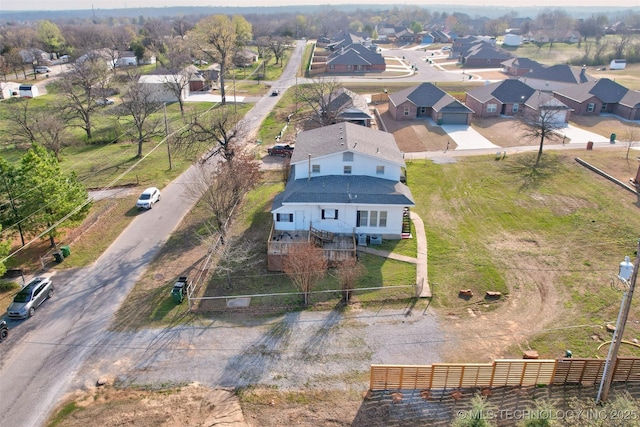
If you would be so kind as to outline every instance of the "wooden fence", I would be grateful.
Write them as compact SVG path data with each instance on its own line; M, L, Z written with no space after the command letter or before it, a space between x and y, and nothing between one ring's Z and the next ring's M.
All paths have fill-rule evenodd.
M600 382L605 363L604 359L580 359L565 358L561 359L509 359L497 360L492 363L468 364L437 363L430 365L371 365L370 374L370 390L390 390L417 389L422 390L437 389L474 388L514 386L525 386L559 384L572 384L593 385ZM640 358L619 358L614 366L613 382L640 382Z

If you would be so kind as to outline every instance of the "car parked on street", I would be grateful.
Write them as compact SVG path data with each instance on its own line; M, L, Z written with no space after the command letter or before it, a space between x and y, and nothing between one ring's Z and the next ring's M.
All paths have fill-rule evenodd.
M35 68L35 72L39 74L48 73L51 71L49 67L45 66L36 66Z
M34 315L36 309L46 300L52 297L54 292L54 287L50 279L45 277L36 277L15 295L13 302L9 306L7 310L7 314L9 318L23 319Z
M284 157L291 157L294 149L292 146L283 144L277 144L272 147L268 148L267 152L270 155Z
M155 187L150 187L145 189L141 195L136 203L136 206L139 210L144 209L151 209L155 203L160 202L160 191Z
M0 319L0 342L6 339L8 335L8 327L6 322L4 319Z
M101 106L111 105L115 104L115 101L113 99L107 98L97 98L95 102L96 105Z

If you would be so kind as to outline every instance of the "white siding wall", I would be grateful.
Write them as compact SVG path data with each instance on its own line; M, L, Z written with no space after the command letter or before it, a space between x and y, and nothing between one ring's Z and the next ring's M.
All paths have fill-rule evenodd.
M291 231L296 230L296 212L304 211L303 229L308 230L311 225L316 228L326 231L338 233L349 233L353 232L357 233L378 234L389 236L400 236L402 231L402 223L404 206L388 205L359 205L355 204L343 205L327 205L322 206L306 205L298 205L284 206L273 213L273 218L275 226L275 230L282 231ZM382 227L374 226L356 227L357 215L357 210L376 211L387 211L387 227ZM338 219L322 219L322 209L338 209ZM278 214L294 214L293 222L284 222L276 220Z
M343 153L338 153L333 155L315 159L311 159L311 169L308 161L295 163L295 179L306 179L308 176L308 170L312 170L311 177L333 175L344 175L344 166L351 166L351 175L368 176L381 178L396 181L400 181L401 171L400 166L382 159L377 159L354 152L353 161L343 161ZM377 166L384 166L384 175L377 174ZM320 165L320 173L313 173L313 165Z

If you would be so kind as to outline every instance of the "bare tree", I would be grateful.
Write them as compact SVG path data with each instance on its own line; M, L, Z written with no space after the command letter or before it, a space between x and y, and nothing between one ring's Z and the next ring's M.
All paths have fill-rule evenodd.
M566 109L556 101L549 95L538 93L537 105L532 108L526 109L521 117L519 123L524 132L524 136L530 139L539 139L539 148L534 168L538 166L542 155L544 142L546 138L552 136L555 131L565 126L564 122L558 121L558 116Z
M184 119L184 103L183 94L189 86L191 78L196 74L197 70L194 65L188 66L191 62L189 48L183 40L178 38L168 40L166 45L164 66L167 72L164 84L165 89L174 95L178 101L180 109L181 115Z
M627 149L626 154L626 159L628 161L631 148L635 146L640 139L640 127L633 125L627 125L623 136L626 144Z
M322 249L310 243L299 244L291 245L286 255L283 259L283 269L285 273L304 294L304 304L308 306L310 293L319 280L323 278L326 272L327 266L327 262Z
M106 87L108 83L108 66L105 60L98 52L87 54L85 59L79 62L77 61L71 66L69 71L61 76L59 83L60 92L66 101L63 108L64 114L67 121L83 129L86 133L88 139L92 139L92 114L96 107L96 100L99 96L103 96L102 92Z
M38 143L53 152L57 160L59 160L59 153L66 141L66 129L65 124L61 117L56 113L59 109L40 110L29 107L29 99L22 102L14 104L9 108L9 114L11 126L11 134L15 143L28 143L26 144Z
M206 160L207 159L220 153L227 163L232 161L236 152L236 143L246 135L246 127L240 116L235 112L233 108L226 106L221 106L201 114L194 114L189 121L189 124L176 136L176 147L187 152L195 152L200 153L205 148L209 150ZM212 142L215 146L211 146Z
M272 52L274 57L276 60L276 66L279 62L281 66L283 65L281 61L289 47L291 41L289 38L277 37L269 37L267 41L268 45L268 49Z
M342 88L339 82L333 79L327 79L321 78L319 79L313 79L312 84L302 85L297 89L297 101L307 105L311 108L313 114L312 119L318 122L321 126L325 126L331 124L335 121L336 115L341 111L335 108L329 108L333 100L342 93L338 90Z
M351 292L354 289L356 281L366 273L366 269L362 263L360 263L356 257L353 257L341 262L337 268L337 274L342 290L344 291L343 298L346 303L349 303Z
M190 191L208 210L211 215L211 222L215 231L221 234L223 244L226 233L226 225L236 205L241 201L245 194L259 182L259 165L252 153L239 149L232 163L225 161L222 157L216 165L200 164L196 176L190 187Z
M238 47L242 45L250 38L251 30L250 24L243 18L239 16L229 17L225 15L212 15L201 20L190 33L194 45L199 50L213 62L218 62L220 65L220 81L222 104L226 105L226 96L224 82L224 77L227 70L227 64L229 63Z
M625 51L633 39L633 33L624 31L620 33L617 38L612 43L614 50L614 54L615 58L624 58Z
M139 77L136 73L129 75L129 82L123 96L122 110L132 117L133 125L137 134L137 140L138 146L137 157L141 157L143 144L146 141L156 136L161 135L164 130L161 116L155 113L159 110L163 103L157 100L157 96L152 89L147 86L138 83Z
M594 63L599 64L603 63L603 58L604 54L608 48L608 43L605 41L601 41L603 40L596 39L596 44L594 52Z

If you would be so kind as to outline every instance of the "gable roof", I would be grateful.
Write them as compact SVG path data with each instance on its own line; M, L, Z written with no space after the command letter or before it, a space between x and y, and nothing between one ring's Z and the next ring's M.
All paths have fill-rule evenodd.
M536 90L521 81L513 79L508 79L503 81L493 83L468 91L467 95L477 99L479 102L484 103L494 98L503 104L512 103L521 103L525 100L529 99Z
M384 64L385 62L383 56L374 50L360 44L353 44L340 49L333 53L327 60L327 64L350 65L365 65Z
M395 93L389 96L389 101L393 103L396 106L401 104L408 100L410 102L419 107L431 107L447 94L446 92L431 83L422 83L422 84L405 89Z
M487 43L476 43L470 47L467 51L462 53L462 54L467 60L472 59L501 59L505 60L509 58L510 54L495 47Z
M558 94L579 102L583 102L593 97L595 97L603 103L621 103L625 105L633 107L640 102L640 92L630 90L616 82L606 78L573 86L556 91Z
M308 161L309 156L316 158L349 151L357 153L374 158L382 159L388 162L404 166L403 157L392 134L352 123L342 122L337 124L322 127L300 133L297 137L294 151L291 160L291 164Z
M525 57L518 57L514 58L510 58L500 64L504 66L519 69L529 69L531 70L542 67L544 66L538 62Z
M272 206L272 211L276 210L286 204L294 203L305 204L319 204L323 203L340 204L356 203L360 205L394 205L411 206L415 205L410 189L406 185L399 182L370 176L346 175L316 176L310 179L304 179L292 180L287 183L285 190L274 198Z
M406 101L410 102L418 107L432 108L438 112L442 112L473 113L473 111L455 98L431 83L422 83L420 85L408 88L389 96L389 100L396 106L400 105Z
M525 105L532 109L537 111L542 109L553 110L569 110L570 108L560 100L554 97L548 93L537 90L530 96L528 100L526 100Z
M587 76L585 68L579 67L574 67L564 64L559 64L548 67L543 67L537 68L526 74L521 77L523 79L534 79L575 84L579 84L594 80L591 77Z
M350 118L354 119L359 118L373 118L367 113L368 109L368 105L365 97L355 93L345 88L341 87L336 90L332 95L333 97L326 107L328 111L338 112L338 116L344 118Z

